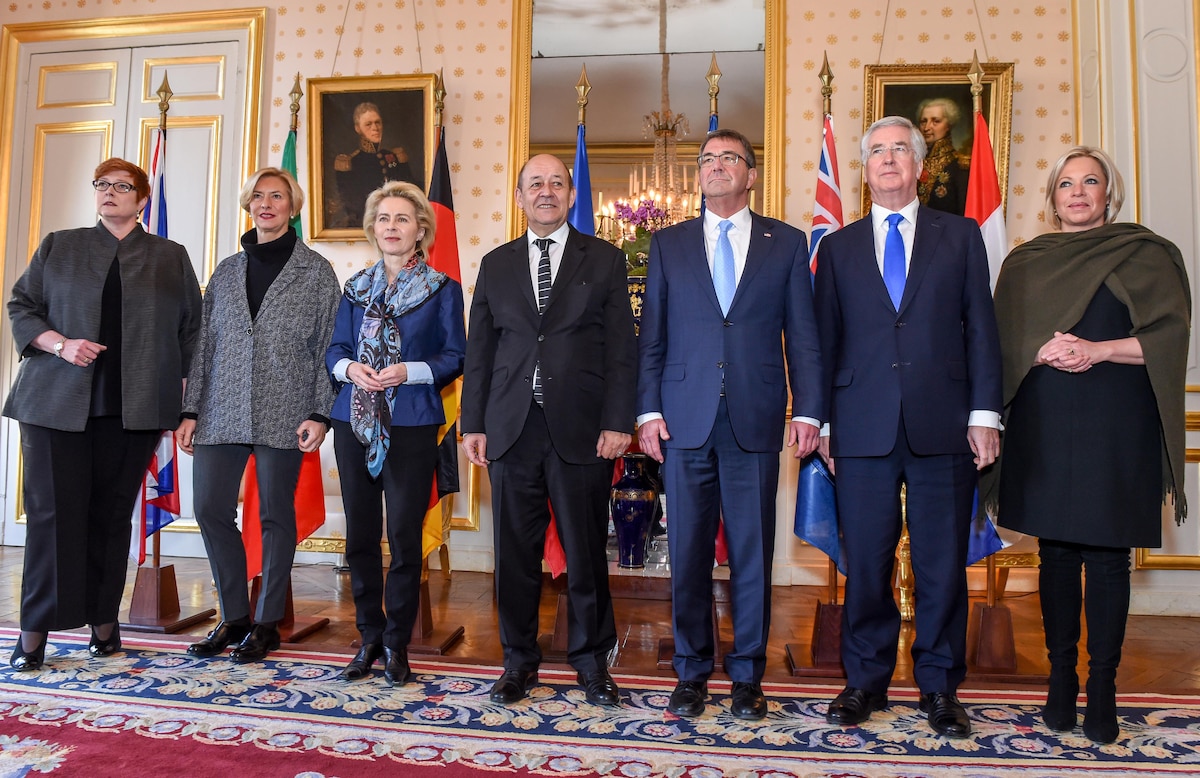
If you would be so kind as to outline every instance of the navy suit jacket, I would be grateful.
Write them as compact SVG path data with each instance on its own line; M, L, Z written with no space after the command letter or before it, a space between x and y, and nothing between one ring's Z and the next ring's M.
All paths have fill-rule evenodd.
M976 222L924 207L918 208L912 254L899 313L893 307L877 264L870 215L824 237L819 247L815 297L830 407L821 417L830 421L832 456L884 456L894 448L901 412L911 449L921 455L971 453L965 430L971 410L1002 410L1001 362L998 336L991 295L986 251Z
M461 284L450 279L421 305L397 319L401 340L401 362L427 362L433 375L433 383L397 386L392 415L392 426L416 426L446 423L440 391L462 374L465 355L464 305ZM326 367L331 371L340 359L347 358L357 362L358 339L365 309L343 295L336 317L332 341L326 352ZM331 419L350 422L350 400L353 384L333 380L338 392L331 415Z
M781 451L787 417L788 380L793 394L792 415L824 419L821 359L809 277L807 243L803 233L784 223L752 213L751 237L744 269L727 317L720 310L707 260L702 216L656 232L651 242L646 293L642 305L639 340L638 414L662 412L671 437L663 447L689 449L703 446L714 426L723 380L729 416L738 445L751 452Z
M624 253L611 244L571 228L545 311L539 314L530 274L528 241L526 234L488 253L481 262L472 302L461 415L462 433L487 433L487 458L498 459L515 443L524 428L533 398L533 370L540 360L544 412L549 435L557 454L572 465L601 463L595 451L602 430L630 433L634 430L634 394L637 356Z

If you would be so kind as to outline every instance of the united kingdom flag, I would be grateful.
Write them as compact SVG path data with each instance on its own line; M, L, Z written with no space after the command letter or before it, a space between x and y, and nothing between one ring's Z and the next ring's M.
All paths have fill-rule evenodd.
M817 253L820 240L828 233L836 230L843 226L843 212L834 135L831 116L827 114L824 119L822 147L818 167L818 176L813 214L810 242L810 272L815 276L817 265Z

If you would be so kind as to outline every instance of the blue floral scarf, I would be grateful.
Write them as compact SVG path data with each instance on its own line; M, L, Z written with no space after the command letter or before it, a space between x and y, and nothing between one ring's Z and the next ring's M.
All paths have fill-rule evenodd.
M357 361L378 370L401 361L401 340L397 319L421 305L445 284L448 276L429 267L419 253L401 271L389 287L383 259L351 277L345 284L344 291L350 301L366 309L359 331ZM350 407L350 423L355 436L366 448L366 464L371 477L379 477L389 447L392 412L397 387L391 387L379 392L365 390L353 384Z

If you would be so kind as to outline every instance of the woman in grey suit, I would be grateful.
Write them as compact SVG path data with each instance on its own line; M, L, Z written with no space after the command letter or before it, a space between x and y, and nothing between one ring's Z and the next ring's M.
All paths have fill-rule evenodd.
M305 196L292 175L275 167L254 172L241 190L240 205L251 214L255 228L242 236L242 251L222 261L211 276L204 299L202 328L185 393L183 418L175 435L182 450L194 456L195 511L218 591L222 620L206 638L188 647L189 654L204 657L217 655L234 642L233 659L240 662L259 661L279 646L278 622L283 619L291 566L297 541L294 496L304 453L317 450L326 435L334 393L323 363L342 290L328 261L301 242L289 222L302 208ZM251 622L245 550L236 519L239 484L250 454L255 454L261 502L262 554L262 592Z
M21 366L2 413L20 422L27 527L21 601L21 632L9 664L18 671L37 670L43 665L48 631L91 625L90 655L102 657L121 649L117 618L126 575L132 512L142 480L162 431L178 425L183 386L200 327L200 292L188 254L180 244L145 233L137 219L151 192L145 171L116 157L97 166L93 181L99 222L93 227L52 232L45 237L13 290L8 309Z

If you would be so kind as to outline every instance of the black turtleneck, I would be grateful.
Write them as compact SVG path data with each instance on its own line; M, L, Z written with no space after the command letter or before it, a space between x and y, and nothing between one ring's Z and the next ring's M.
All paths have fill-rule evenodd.
M258 243L257 231L252 229L242 236L241 244L248 257L246 280L247 301L252 319L256 317L262 302L269 288L281 271L293 252L298 237L294 228L289 226L287 233L276 239L263 244Z

